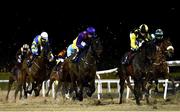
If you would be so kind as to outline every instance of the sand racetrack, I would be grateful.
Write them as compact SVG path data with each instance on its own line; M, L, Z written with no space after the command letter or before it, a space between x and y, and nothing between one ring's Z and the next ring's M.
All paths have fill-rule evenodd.
M7 103L5 99L7 91L0 91L0 111L153 111L179 111L180 109L180 94L178 91L176 95L169 95L169 97L167 97L171 100L165 101L162 97L156 96L151 96L150 100L152 104L151 105L147 105L145 101L141 101L143 105L139 106L135 105L135 100L132 100L132 98L128 99L127 101L122 104L118 104L118 98L111 94L112 95L106 95L110 97L102 98L99 104L95 93L92 98L85 98L82 102L76 101L65 100L64 102L60 95L55 101L51 96L47 97L38 96L40 97L29 96L28 99L24 99L20 100L18 98L15 104L14 99L14 95L13 97L14 91L11 91L10 96L8 101Z

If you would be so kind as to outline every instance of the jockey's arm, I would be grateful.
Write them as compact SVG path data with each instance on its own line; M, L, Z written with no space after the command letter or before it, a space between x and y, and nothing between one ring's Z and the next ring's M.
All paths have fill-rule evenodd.
M48 52L50 53L50 59L49 60L50 62L54 60L54 56L52 52L53 51Z
M136 44L136 35L134 33L130 33L130 45L132 49L137 49L138 47Z
M16 59L17 61L20 57L21 59L21 49L19 49L16 54Z
M34 55L38 55L38 46L36 41L33 41L31 48L32 54Z
M150 41L154 39L153 35L150 35L148 32L147 37L147 41Z
M80 49L84 48L84 46L82 46L81 42L82 42L84 37L83 36L81 33L78 37L77 41L76 46Z

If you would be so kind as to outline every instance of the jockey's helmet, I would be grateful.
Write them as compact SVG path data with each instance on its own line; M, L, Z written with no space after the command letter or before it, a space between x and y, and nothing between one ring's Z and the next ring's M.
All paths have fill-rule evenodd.
M28 44L24 44L23 47L25 49L29 49L29 45Z
M42 32L41 35L42 40L47 41L48 41L48 36L47 32Z
M89 37L96 38L96 34L95 33L96 31L94 27L89 27L86 29L88 36Z
M145 24L141 24L139 27L140 32L143 33L148 33L148 26Z
M29 45L28 44L24 44L21 48L22 53L23 52L27 52L29 49Z
M160 39L164 38L163 37L163 33L162 29L157 29L155 32L155 38Z
M88 27L87 29L87 33L92 34L92 35L95 34L96 31L94 27Z

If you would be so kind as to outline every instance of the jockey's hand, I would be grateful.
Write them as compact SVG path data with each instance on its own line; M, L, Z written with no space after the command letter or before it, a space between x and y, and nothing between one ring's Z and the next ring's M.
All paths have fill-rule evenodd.
M143 41L139 43L139 47L141 47L144 42L144 39Z
M18 59L18 63L21 63L21 59Z
M18 58L21 59L21 55L18 55Z

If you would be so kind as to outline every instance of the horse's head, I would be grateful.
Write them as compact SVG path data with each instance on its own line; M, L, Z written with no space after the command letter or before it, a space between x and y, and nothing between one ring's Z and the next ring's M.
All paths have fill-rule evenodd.
M93 39L91 43L91 47L93 52L93 54L96 58L100 58L100 56L103 50L103 47L101 43L100 38L95 38L97 39Z
M140 49L140 51L142 51L144 55L144 57L150 61L151 62L153 62L155 60L156 56L156 50L157 52L156 46L153 41L148 41L147 43L146 41Z
M169 57L171 57L173 55L174 51L174 46L173 48L172 43L169 38L164 38L160 43L159 41L159 46L163 53L164 54L168 56Z

